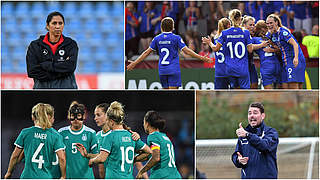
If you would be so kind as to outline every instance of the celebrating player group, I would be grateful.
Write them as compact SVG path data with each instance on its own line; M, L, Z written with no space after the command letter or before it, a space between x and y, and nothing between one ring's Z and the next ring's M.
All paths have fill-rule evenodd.
M217 33L213 39L210 36L206 37L202 37L202 43L208 44L214 52L215 58L215 80L214 78L215 89L254 89L258 88L258 75L254 64L253 57L254 52L259 56L260 62L260 70L263 89L270 89L279 88L288 89L301 89L305 80L305 74L306 64L304 55L297 41L291 33L289 29L282 25L281 20L276 14L271 14L264 20L260 20L255 23L255 18L248 16L242 16L241 10L234 9L229 12L229 18L223 18L219 20ZM186 46L180 36L172 33L174 29L173 25L174 23L172 18L166 17L161 22L161 27L162 33L153 39L148 49L144 51L138 59L128 65L127 69L131 70L154 50L158 52L159 56L159 70L160 80L163 88L176 89L181 86L181 77L178 52L180 50L194 57L210 63L210 59L195 53Z
M133 179L133 165L136 165L139 171L136 178L157 178L176 179L181 177L176 167L175 162L174 148L169 138L164 133L160 132L164 127L166 121L155 111L148 111L144 117L143 127L148 135L147 144L140 140L139 134L131 130L124 124L125 114L123 106L120 102L115 101L110 104L103 103L96 106L94 113L95 117L94 119L97 125L103 129L97 133L92 129L84 125L87 112L85 106L76 102L72 102L68 111L68 119L71 125L61 128L57 131L51 127L54 121L54 109L50 104L39 103L33 107L31 116L34 126L22 130L15 142L15 148L11 156L7 172L4 178L10 178L15 167L15 165L24 159L24 169L20 177L22 178L41 179L66 178L71 179L95 179L92 167L94 164L98 164L99 174L99 178L114 179ZM143 161L148 161L144 166L140 163Z

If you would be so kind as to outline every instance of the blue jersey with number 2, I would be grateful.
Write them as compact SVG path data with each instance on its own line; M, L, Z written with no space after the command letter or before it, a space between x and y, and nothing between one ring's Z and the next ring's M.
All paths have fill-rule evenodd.
M157 36L153 39L149 47L158 52L159 56L159 74L162 75L166 75L180 73L179 56L179 50L180 50L187 46L179 35L176 35L171 32L163 32Z

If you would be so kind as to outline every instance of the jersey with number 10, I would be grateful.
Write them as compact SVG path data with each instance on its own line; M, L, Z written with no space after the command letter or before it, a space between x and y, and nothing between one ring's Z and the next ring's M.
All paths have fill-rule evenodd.
M60 129L58 131L63 137L64 144L66 145L66 163L67 161L66 177L69 179L80 179L84 178L86 179L90 179L94 178L93 170L88 165L89 159L86 158L82 156L80 152L77 150L76 143L81 143L86 149L88 153L93 154L98 154L98 148L96 136L96 132L92 129L84 125L83 126L79 131L73 131L70 126L64 127Z
M131 133L123 129L114 130L104 138L101 145L100 150L105 151L109 153L109 155L106 161L105 169L106 179L133 179L133 167L135 152L144 148L145 144L140 139L137 141L132 140Z
M175 164L175 158L173 145L170 140L165 134L158 131L155 131L149 135L147 139L147 144L152 148L150 149L158 148L160 151L160 162L154 166L150 169L150 178L153 179L177 179L181 178L181 176L178 171Z
M51 173L52 164L59 163L55 161L56 152L65 148L65 145L63 144L61 135L57 131L52 128L44 130L37 126L32 127L23 129L16 140L14 144L18 147L24 149L25 161L25 166L20 178L24 179L28 178L35 179L52 179L53 177Z
M247 46L252 43L252 41L249 30L244 30L238 27L232 27L228 29L223 31L222 32L221 36L217 40L219 44L223 45L226 49L225 51L225 55L226 69L229 76L238 77L244 77L249 76L248 61L248 53Z
M179 56L179 50L180 50L187 46L179 35L176 35L171 32L163 32L157 36L153 39L150 45L150 48L158 52L159 56L159 74L162 75L167 75L180 73Z

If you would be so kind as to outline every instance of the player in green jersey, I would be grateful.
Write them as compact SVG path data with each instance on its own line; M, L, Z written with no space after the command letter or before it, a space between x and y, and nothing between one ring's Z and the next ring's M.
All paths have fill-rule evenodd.
M50 104L39 103L32 108L32 119L34 122L34 126L22 130L15 142L15 148L11 156L7 172L5 175L5 178L10 178L15 166L19 160L19 155L21 158L24 149L25 162L25 166L20 178L43 179L50 179L53 177L50 170L54 163L59 163L61 174L61 178L66 178L66 164L65 151L64 153L65 146L62 141L62 138L57 131L52 128L52 125L54 121L54 109ZM56 153L58 157L58 162L53 162L56 160L55 155Z
M163 133L159 131L165 127L165 120L160 116L158 112L154 111L148 111L145 116L143 125L146 132L148 134L147 143L152 149L152 156L142 169L138 173L137 178L141 178L142 174L150 169L150 179L181 179L181 176L178 171L175 164L175 157L173 145L168 137Z
M124 179L133 178L132 172L133 170L133 163L142 159L146 158L151 152L150 148L146 145L139 139L138 141L134 141L131 136L131 133L123 128L123 122L125 118L125 115L122 104L116 101L110 104L110 106L107 111L107 124L112 131L111 133L104 138L101 146L99 155L96 157L89 160L89 166L92 166L93 163L99 163L107 161L106 164L106 174L105 178L109 178L114 179L119 178ZM135 154L139 151L141 153L137 156L135 158Z
M105 103L104 103L97 105L94 112L94 119L97 125L98 126L102 128L102 130L97 133L98 149L100 149L104 137L111 133L111 130L107 124L107 117L106 115L109 104ZM82 144L77 144L77 147L80 152L84 157L89 158L93 158L97 156L99 154L89 154L85 148ZM105 163L99 163L98 165L99 173L99 177L102 179L106 178L105 177L105 169L107 161L103 162ZM132 138L135 142L136 141L140 139L140 135L137 133L132 131L129 127L124 124L123 125L124 129L128 130L132 134ZM134 166L136 166L139 171L143 166L141 162L135 162ZM147 173L144 173L143 176L144 179L148 179L148 177Z
M78 104L77 102L73 102L70 107L68 113L68 118L72 125L61 128L58 132L63 136L63 140L66 146L67 172L66 177L72 179L84 178L87 179L94 179L94 174L92 168L88 168L88 159L82 156L78 150L76 144L80 143L92 154L98 154L98 149L97 145L96 132L92 129L84 125L83 122L85 119L85 106L82 104Z

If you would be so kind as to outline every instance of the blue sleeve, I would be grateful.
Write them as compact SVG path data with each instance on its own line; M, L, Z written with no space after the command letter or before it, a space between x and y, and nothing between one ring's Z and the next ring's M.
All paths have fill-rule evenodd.
M150 44L150 48L156 51L157 49L155 37Z
M281 37L284 41L288 42L292 37L292 34L288 31L284 29L280 32L280 39Z
M186 45L183 40L179 35L178 38L178 46L180 50L186 46Z
M218 43L222 45L224 44L225 40L224 36L225 37L224 32L223 31L219 37L218 36L217 43Z
M247 41L247 45L249 45L253 43L252 38L249 31L246 30Z
M271 128L269 131L265 132L265 134L263 138L261 138L255 134L249 133L248 137L247 138L250 144L256 148L260 151L267 152L271 152L275 150L276 150L277 147L279 142L278 138L278 134L276 130Z
M237 152L240 152L240 154L243 154L241 148L240 144L242 143L240 141L239 138L236 146L235 152L233 153L231 158L234 165L238 168L243 168L247 165L244 165L238 162L238 157Z
M97 137L95 133L92 133L91 136L92 136L90 146L90 153L94 154L98 154L99 152L98 146L98 142Z

